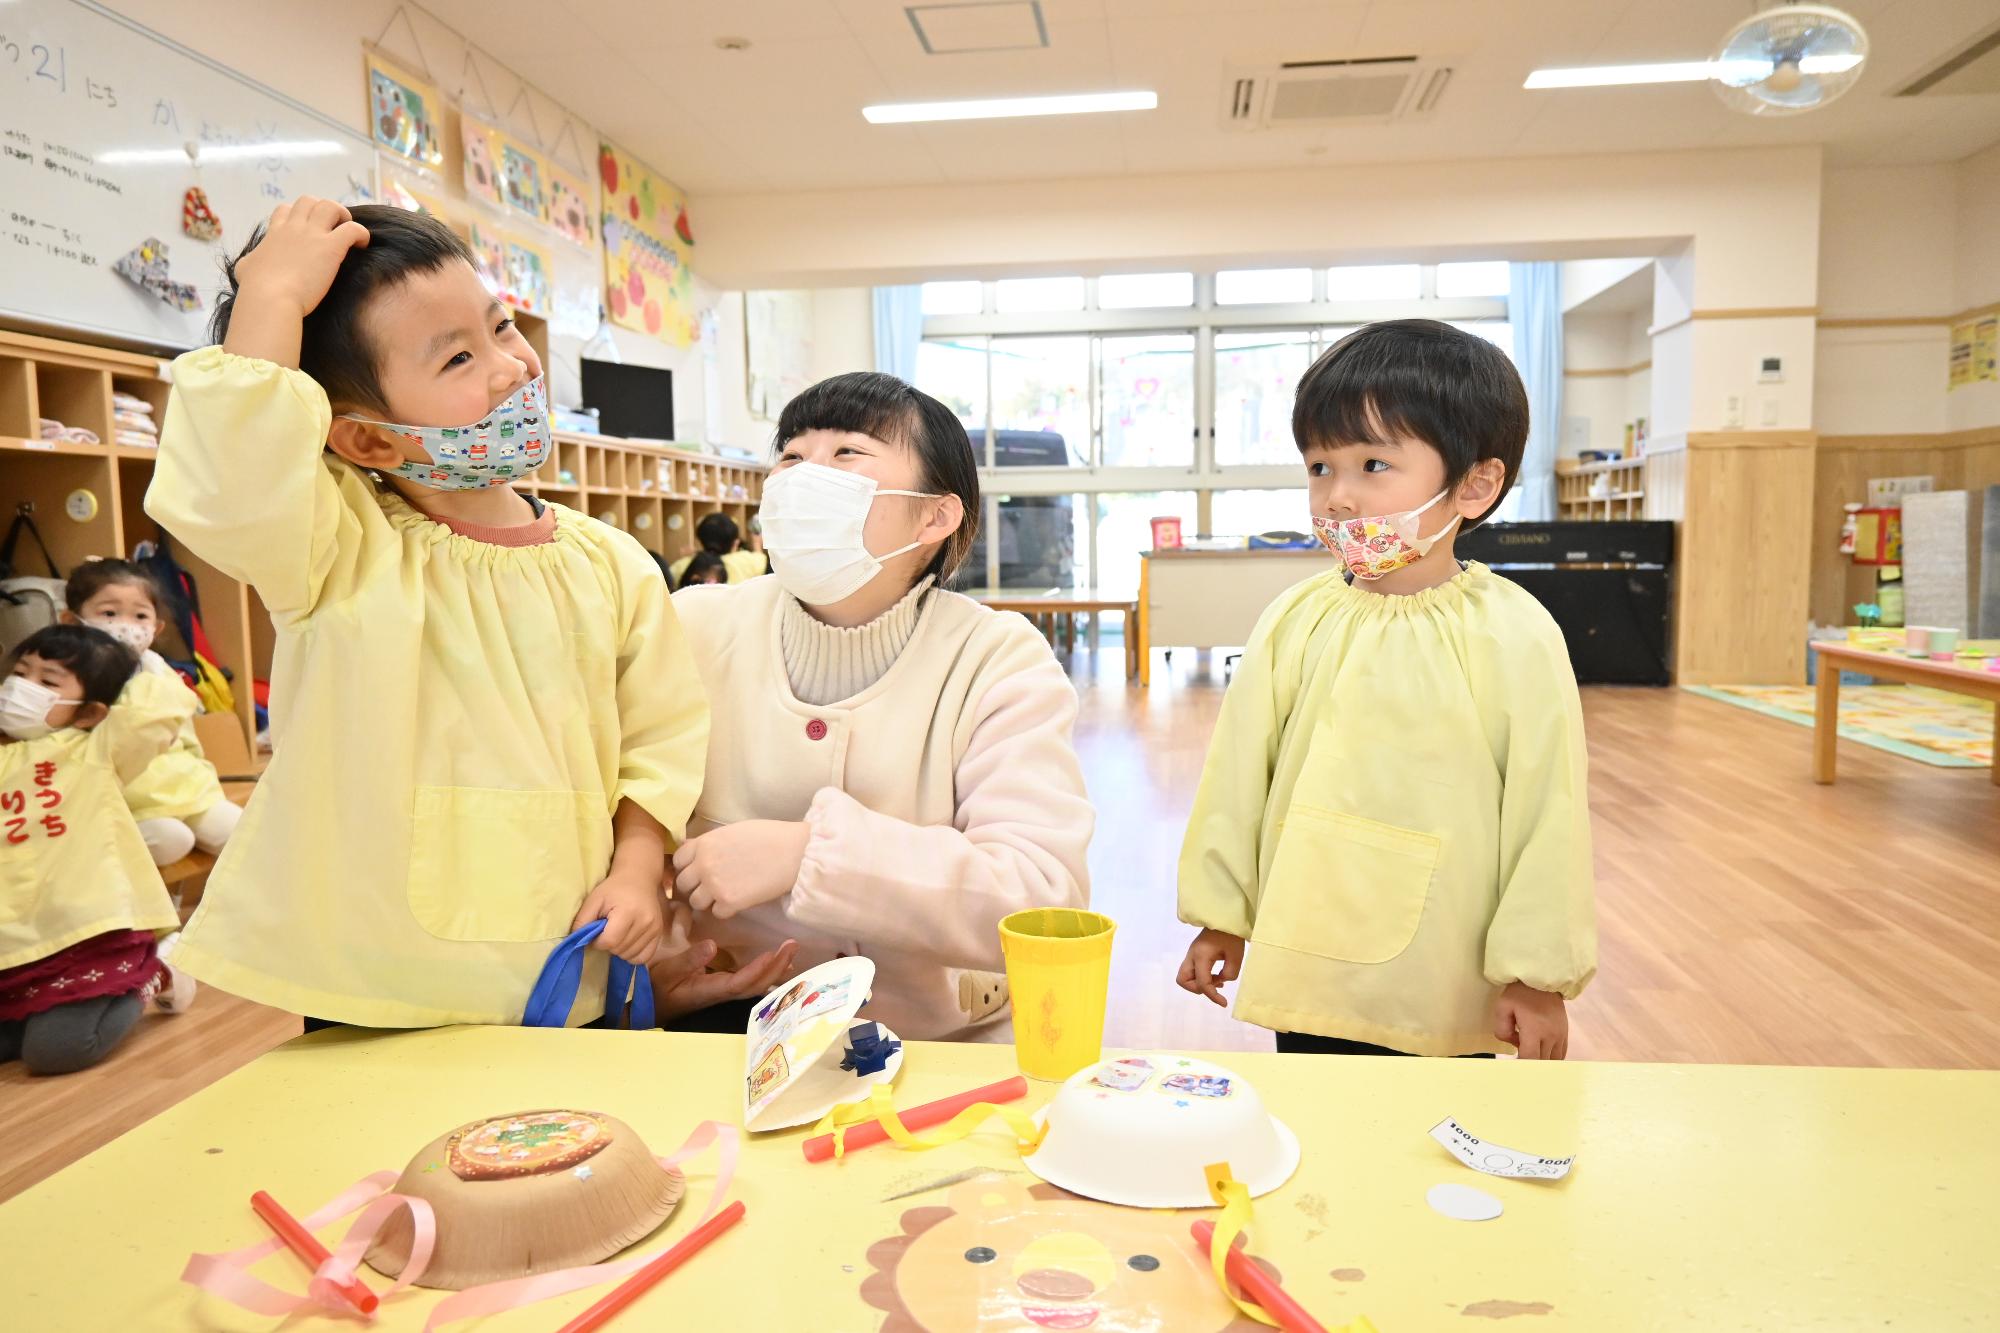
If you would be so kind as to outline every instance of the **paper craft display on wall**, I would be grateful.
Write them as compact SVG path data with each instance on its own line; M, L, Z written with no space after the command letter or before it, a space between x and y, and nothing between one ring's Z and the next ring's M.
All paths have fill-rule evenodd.
M443 161L439 125L443 104L435 88L370 52L366 55L369 95L371 133L377 144L413 165L435 172Z
M693 343L699 332L699 313L695 306L691 264L692 230L687 218L685 197L678 189L629 154L606 142L600 147L600 177L603 193L603 236L605 248L606 307L614 323L685 348Z
M461 133L464 184L468 198L485 202L496 208L502 207L505 201L501 183L499 167L501 131L467 116L461 116Z
M170 276L165 243L150 237L115 262L113 268L117 274L170 307L185 312L200 309L204 302L193 284L173 280Z
M589 249L595 243L596 231L596 190L593 183L550 165L547 175L549 188L549 221L559 234L576 245Z
M544 166L542 157L521 142L502 136L500 157L501 181L507 207L540 223L548 220L548 203L543 184Z
M547 317L552 311L550 264L547 256L540 248L509 236L505 243L503 302L526 313Z

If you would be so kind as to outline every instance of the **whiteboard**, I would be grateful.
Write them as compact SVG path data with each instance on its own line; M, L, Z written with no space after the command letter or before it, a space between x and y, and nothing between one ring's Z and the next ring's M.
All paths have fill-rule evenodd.
M24 0L0 5L0 315L158 346L182 349L200 345L221 279L220 260L237 251L277 203L304 193L346 199L374 189L374 152L365 136L87 0ZM114 272L114 264L150 237L164 243L170 278L195 286L202 308L182 313ZM198 184L223 228L216 240L203 241L182 233L183 195ZM360 52L349 52L360 80Z

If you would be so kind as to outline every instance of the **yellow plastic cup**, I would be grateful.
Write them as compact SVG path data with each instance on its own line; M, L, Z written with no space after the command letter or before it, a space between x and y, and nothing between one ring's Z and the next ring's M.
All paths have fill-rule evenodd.
M1023 1074L1033 1079L1060 1082L1097 1061L1101 1053L1115 922L1103 914L1071 908L1044 908L1013 913L1000 922L1000 931L1010 991L1017 1060Z

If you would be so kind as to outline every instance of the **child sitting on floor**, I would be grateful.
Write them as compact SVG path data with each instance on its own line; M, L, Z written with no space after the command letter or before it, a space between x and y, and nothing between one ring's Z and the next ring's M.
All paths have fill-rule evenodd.
M42 629L20 645L0 686L0 1061L22 1060L33 1074L71 1073L100 1062L130 1033L151 990L174 994L178 978L157 959L156 940L179 926L178 916L119 789L167 751L196 706L193 693L180 684L134 675L137 661L123 645L92 628L64 625ZM185 1008L193 983L181 979L172 1007Z
M1569 1040L1566 1006L1588 983L1597 964L1585 760L1579 700L1563 637L1547 611L1519 586L1453 554L1454 531L1486 520L1517 478L1528 428L1527 395L1509 358L1486 339L1439 322L1407 320L1370 325L1343 339L1308 370L1297 389L1292 430L1305 462L1314 529L1345 565L1287 590L1263 614L1222 705L1180 860L1179 917L1200 929L1182 964L1179 985L1223 1005L1222 984L1241 977L1236 1016L1275 1030L1279 1051L1470 1056L1514 1048L1522 1058L1564 1058Z
M241 808L225 797L215 767L207 760L190 721L182 726L173 746L126 788L125 795L154 862L166 867L198 848L211 854L218 853L241 818ZM83 563L68 579L64 623L82 623L110 635L138 655L140 671L184 686L180 676L152 647L166 621L160 587L148 572L123 560L105 559Z
M630 535L514 489L549 457L551 438L540 358L479 278L463 240L429 214L304 198L279 207L232 264L210 331L220 343L179 357L146 510L181 544L255 589L277 628L271 683L273 758L174 955L174 965L244 997L326 1021L381 1027L518 1022L550 948L582 924L607 921L594 946L632 962L651 962L663 936L667 840L681 838L701 780L708 732L706 700L657 566ZM604 999L604 954L595 954L571 1022L595 1020Z

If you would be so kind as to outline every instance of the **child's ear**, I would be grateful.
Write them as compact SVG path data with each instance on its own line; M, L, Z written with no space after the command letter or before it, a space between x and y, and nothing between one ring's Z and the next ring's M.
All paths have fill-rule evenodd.
M346 417L337 416L332 420L327 446L340 457L361 467L373 470L391 470L406 460L400 447L375 427Z
M1501 496L1506 478L1506 466L1500 459L1490 458L1478 461L1460 484L1455 497L1456 504L1462 515L1468 518L1474 518L1489 511Z
M109 709L106 704L94 702L84 702L77 705L69 725L80 730L90 730L105 720L108 716Z
M65 609L60 612L58 617L59 623L72 625L82 623L77 615L72 611Z

